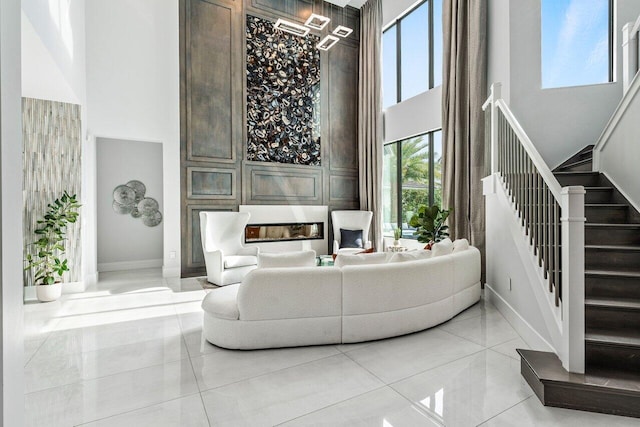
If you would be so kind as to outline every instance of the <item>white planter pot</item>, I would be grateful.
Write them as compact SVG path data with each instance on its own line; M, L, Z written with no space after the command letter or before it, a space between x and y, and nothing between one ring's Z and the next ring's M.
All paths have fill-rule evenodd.
M57 300L61 295L62 287L62 283L55 283L51 285L36 285L36 294L39 301L44 302L48 302Z

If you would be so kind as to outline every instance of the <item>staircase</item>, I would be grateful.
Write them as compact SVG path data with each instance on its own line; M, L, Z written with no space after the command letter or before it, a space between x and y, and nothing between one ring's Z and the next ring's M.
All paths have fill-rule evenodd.
M522 359L522 374L545 405L636 417L640 417L640 215L602 173L592 171L592 146L588 146L559 166L553 173L562 186L581 185L585 187L585 368L585 375L565 372L557 356L553 353L524 350L518 350Z

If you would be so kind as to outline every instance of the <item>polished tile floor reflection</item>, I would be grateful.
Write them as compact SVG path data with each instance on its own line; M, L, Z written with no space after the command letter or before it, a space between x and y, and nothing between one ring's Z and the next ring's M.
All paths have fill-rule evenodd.
M162 279L159 269L102 274L98 285L82 294L66 295L58 302L25 305L25 413L28 426L312 426L379 426L383 427L418 426L636 426L640 423L634 419L543 407L519 374L519 362L514 348L529 348L497 310L489 304L482 301L441 326L419 333L370 343L253 351L228 351L203 342L201 334L202 312L199 304L206 292L197 279Z

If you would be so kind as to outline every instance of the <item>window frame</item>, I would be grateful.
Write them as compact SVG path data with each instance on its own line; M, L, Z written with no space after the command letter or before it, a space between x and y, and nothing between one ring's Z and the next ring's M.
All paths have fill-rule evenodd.
M428 30L427 51L429 63L428 68L427 91L434 89L434 24L434 7L433 0L422 0L414 5L387 25L383 30L382 34L395 27L396 35L396 56L395 60L396 78L396 101L388 106L391 106L403 102L402 95L402 38L401 34L402 30L402 21L425 3L428 3Z
M396 143L396 194L398 195L396 203L397 215L397 220L394 226L403 230L402 226L404 213L402 208L403 202L402 193L403 187L402 164L402 148L403 142L418 137L423 136L428 139L429 165L428 188L428 205L432 207L435 203L435 160L434 156L435 152L434 135L437 132L442 132L442 128L437 128L425 132L393 141L384 143L382 147L390 146ZM403 235L402 238L417 239L414 235L408 236ZM383 204L384 207L384 199Z

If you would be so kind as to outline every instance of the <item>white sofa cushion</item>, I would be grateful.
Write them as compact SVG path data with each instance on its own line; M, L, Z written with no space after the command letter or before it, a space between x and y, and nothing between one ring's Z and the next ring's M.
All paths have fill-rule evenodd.
M452 292L456 293L461 291L478 283L481 276L481 267L480 254L478 249L474 247L469 247L469 249L464 251L454 253L449 257L452 259L452 263L453 276L452 280L454 288Z
M226 269L231 268L243 267L247 266L256 265L257 263L257 257L250 255L234 255L230 256L224 256L224 266Z
M308 250L302 251L276 253L260 253L258 257L258 268L271 268L294 267L311 267L316 265L316 252L313 250Z
M343 315L353 315L375 313L404 309L431 303L451 296L453 286L452 281L453 275L451 257L440 257L412 262L410 267L402 263L391 263L376 265L360 265L346 266L341 269L343 274Z
M453 251L451 252L459 252L467 250L470 246L468 240L463 238L464 239L458 239L454 241L453 242Z
M432 255L430 250L425 250L421 249L419 250L410 250L412 251L394 253L391 257L388 262L391 263L413 261L427 259L429 259Z
M448 238L434 244L431 249L432 253L432 257L437 257L451 254L453 250L453 242Z
M238 308L240 315L240 320L266 320L334 316L340 316L342 309L342 282L340 269L314 266L312 267L284 268L267 268L254 270L244 278L238 293Z
M239 319L239 313L236 301L240 283L231 285L212 290L205 296L201 305L202 309L206 312L221 318L233 320Z
M347 254L339 253L336 257L334 264L334 266L340 268L349 265L358 265L381 264L386 263L389 258L391 254L383 252L378 253L369 253L351 254Z

